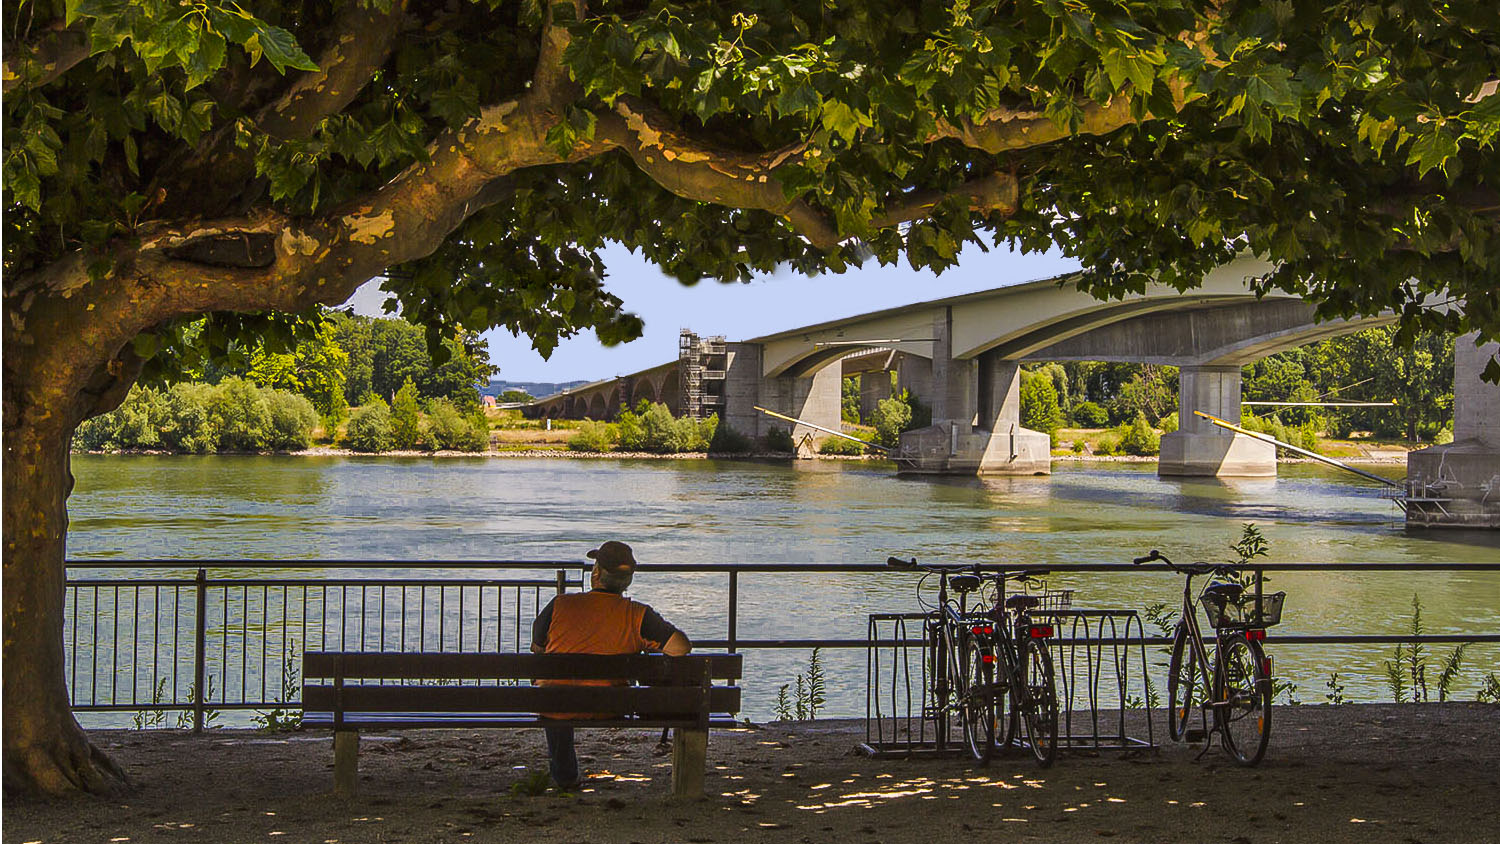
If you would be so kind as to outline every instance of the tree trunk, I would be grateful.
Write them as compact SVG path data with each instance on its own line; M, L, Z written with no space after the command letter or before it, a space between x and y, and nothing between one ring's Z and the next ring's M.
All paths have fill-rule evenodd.
M64 635L66 499L72 488L69 447L72 434L82 416L83 384L75 385L69 395L36 359L33 347L7 341L5 351L3 519L4 690L3 775L5 792L18 795L53 796L79 791L109 794L126 786L123 770L90 743L72 714L66 681ZM52 342L65 345L69 338L55 337Z

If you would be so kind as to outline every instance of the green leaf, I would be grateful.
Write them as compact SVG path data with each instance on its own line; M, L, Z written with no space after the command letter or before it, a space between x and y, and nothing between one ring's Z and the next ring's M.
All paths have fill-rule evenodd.
M1415 138L1409 150L1406 164L1417 166L1419 175L1424 175L1436 167L1446 173L1448 161L1459 154L1459 148L1456 140L1442 125L1430 124L1428 130Z
M251 55L252 65L258 62L262 54L279 73L285 73L288 68L307 71L318 71L318 67L298 45L291 33L284 29L256 21L254 34L244 42L244 47Z

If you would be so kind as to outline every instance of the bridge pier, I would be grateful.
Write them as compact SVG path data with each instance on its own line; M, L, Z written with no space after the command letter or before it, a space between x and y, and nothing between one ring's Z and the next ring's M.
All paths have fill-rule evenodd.
M815 443L824 440L828 435L808 426L786 422L754 410L758 406L838 431L841 420L841 372L838 366L825 366L807 377L779 376L766 377L762 374L763 346L757 343L728 343L724 394L725 400L721 421L740 433L760 441L774 428L789 430L795 443L810 435Z
M860 388L859 411L862 420L869 420L876 409L880 401L892 398L891 375L890 370L875 370L861 373L859 382Z
M1237 424L1240 418L1241 387L1242 377L1240 365L1226 366L1182 366L1179 377L1179 430L1162 436L1157 474L1164 476L1274 477L1276 473L1276 447L1269 443L1221 428L1193 413L1199 410Z
M902 433L897 453L899 472L917 474L983 475L994 474L1032 475L1050 473L1050 437L1044 433L1020 427L1019 364L988 352L975 359L952 358L952 308L939 309L933 321L933 346L931 403L933 420L931 426Z
M1500 386L1484 382L1481 375L1490 357L1500 352L1500 342L1475 346L1475 333L1455 339L1454 392L1454 442L1412 452L1408 455L1407 478L1406 523L1408 527L1467 527L1500 528Z

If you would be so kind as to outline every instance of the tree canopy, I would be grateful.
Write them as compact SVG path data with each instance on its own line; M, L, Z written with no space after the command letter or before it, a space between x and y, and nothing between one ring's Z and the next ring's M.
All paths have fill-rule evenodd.
M139 309L137 354L174 347L176 311L296 311L343 298L351 283L385 269L407 316L428 326L505 327L530 335L544 353L563 335L592 326L606 342L630 339L641 327L601 285L603 240L620 240L684 281L741 279L788 264L802 271L837 270L871 259L944 269L968 242L1060 249L1084 261L1087 283L1105 295L1129 291L1156 277L1186 287L1242 249L1280 262L1263 283L1311 296L1329 316L1396 308L1415 322L1500 333L1500 300L1495 292L1496 156L1500 38L1492 3L1216 2L839 3L479 2L207 3L56 1L15 3L7 13L5 190L7 297L71 285L125 283L155 266L198 278L232 274L249 283L241 295L212 288L190 302ZM213 349L242 331L285 327L271 317L223 317L197 340ZM1435 294L1464 297L1469 321L1420 307ZM86 269L94 282L59 278Z
M746 0L739 2L480 0L22 0L4 5L4 90L5 782L49 792L106 787L115 772L70 719L60 658L68 439L81 421L118 405L137 378L193 367L269 337L273 353L318 333L315 314L378 274L439 357L444 338L500 326L529 336L544 354L562 337L590 327L607 343L636 337L642 325L603 285L602 244L615 239L685 282L746 280L759 270L836 271L871 260L946 269L966 245L1059 248L1085 265L1084 284L1107 297L1156 279L1189 289L1212 267L1248 250L1276 262L1261 284L1307 295L1326 317L1399 310L1405 337L1421 326L1500 337L1500 291L1496 290L1500 36L1493 0L1255 0L1033 0L933 3L910 0Z

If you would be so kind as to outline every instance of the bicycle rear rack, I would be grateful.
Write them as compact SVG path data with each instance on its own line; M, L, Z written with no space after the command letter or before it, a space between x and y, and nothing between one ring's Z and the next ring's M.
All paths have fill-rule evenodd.
M1148 705L1151 695L1140 614L1130 610L1052 609L1034 611L1031 617L1052 623L1061 636L1047 641L1053 657L1059 704L1059 748L1088 753L1113 750L1136 751L1156 748L1151 709ZM926 613L877 613L868 615L866 735L860 750L875 758L912 758L926 756L955 756L964 752L961 725L932 696L933 679L926 655L925 633L937 615ZM1131 733L1145 732L1145 739Z

